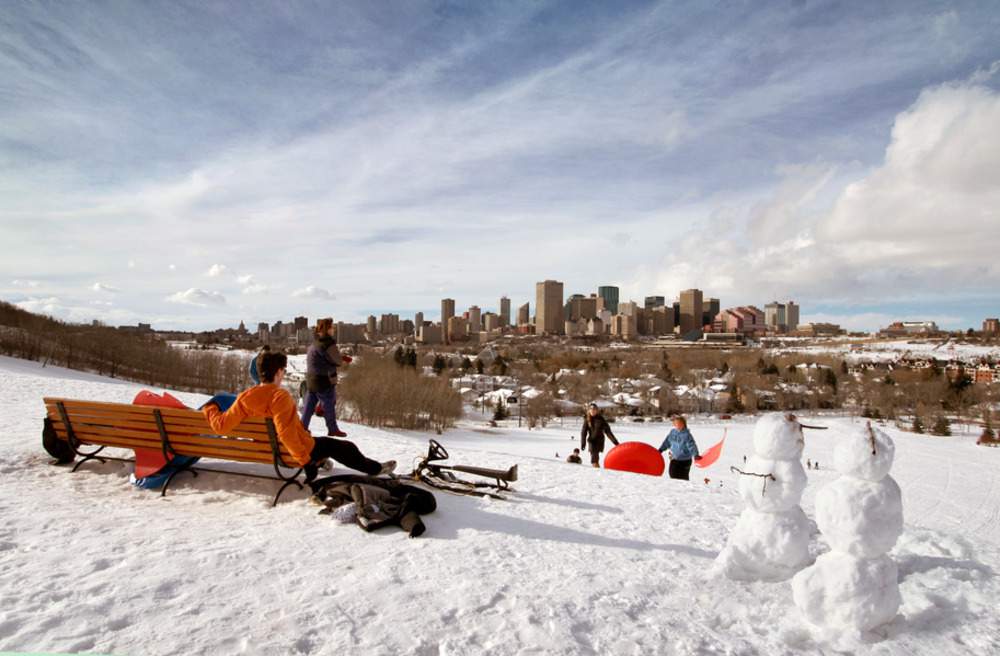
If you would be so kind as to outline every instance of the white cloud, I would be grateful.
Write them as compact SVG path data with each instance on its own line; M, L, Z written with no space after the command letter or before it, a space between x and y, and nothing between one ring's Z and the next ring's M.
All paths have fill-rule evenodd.
M685 239L673 244L664 267L639 279L636 288L677 290L696 285L725 304L804 296L816 302L857 304L989 292L1000 284L1000 117L1000 94L985 87L967 83L944 85L925 90L911 107L896 117L883 163L849 184L837 182L837 167L820 164L783 168L784 181L772 195L743 214L722 210L706 219Z
M135 260L132 259L128 260L127 265L128 269L135 269L137 265Z
M223 264L213 264L205 274L209 277L218 277L224 274L228 271L228 267Z
M245 275L241 275L236 278L237 282L242 285L249 285L253 283L255 278L253 274L247 274Z
M36 288L40 285L39 281L32 280L16 279L11 282L12 286L22 288Z
M168 269L171 271L175 271L176 269L176 265L171 263L171 264L168 265Z
M307 286L307 287L293 291L291 296L298 298L306 298L326 300L335 300L336 297L328 290L311 285Z
M241 291L242 294L249 295L266 293L272 289L272 287L264 284L257 283L253 283L244 287Z
M103 293L107 293L116 294L122 291L118 288L100 282L96 282L89 288L93 291Z
M194 305L203 307L213 305L225 305L226 299L222 294L197 288L191 288L187 290L170 295L166 300L169 302Z

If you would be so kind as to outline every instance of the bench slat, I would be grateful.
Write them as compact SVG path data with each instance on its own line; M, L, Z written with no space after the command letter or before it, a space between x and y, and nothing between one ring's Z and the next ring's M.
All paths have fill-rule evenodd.
M237 449L227 445L197 445L184 443L175 445L174 450L178 455L215 458L222 460L231 460L267 464L271 464L272 458L270 451ZM101 445L132 450L139 448L158 450L160 446L159 442L130 438L117 435L101 434L92 434L87 432L78 435L78 439L84 444L93 445ZM216 438L214 442L223 442L221 438ZM286 461L291 462L290 456Z
M263 454L269 459L271 455L270 444L257 441L237 439L225 436L170 435L170 444L179 454L182 448L189 450L205 448L218 452L251 453ZM74 424L74 434L83 442L100 444L108 440L114 440L119 443L128 443L140 448L161 449L161 442L158 434L148 431L138 431L104 426L80 425ZM67 435L64 425L60 422L52 422L57 434L61 438ZM292 456L281 446L280 452L284 458L288 459Z
M103 416L91 416L68 412L71 424L75 427L79 424L93 426L103 426L141 431L151 431L159 435L158 427L153 416L141 419L126 419ZM164 426L172 440L183 435L216 435L208 423L203 420L199 425L175 424L164 417ZM267 434L245 432L241 425L226 434L230 437L235 437L269 444L269 438ZM49 412L49 419L61 423L61 415L57 412Z
M46 406L53 409L57 409L57 403L61 402L71 415L77 412L84 414L108 416L136 415L153 417L153 410L159 410L164 419L177 419L180 423L191 422L206 422L204 416L198 410L162 407L74 400L46 397L44 401ZM259 417L250 417L243 421L241 426L266 432L266 423L264 419Z

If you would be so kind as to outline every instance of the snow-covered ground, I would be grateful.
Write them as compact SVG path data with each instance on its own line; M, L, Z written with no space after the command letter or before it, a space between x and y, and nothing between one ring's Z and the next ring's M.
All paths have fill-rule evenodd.
M849 362L892 362L902 357L917 358L934 358L940 360L958 360L971 363L984 359L996 360L1000 358L1000 347L980 344L957 343L953 340L921 338L905 339L819 341L789 340L781 346L767 349L772 353L830 354L843 357Z
M690 428L704 450L729 432L722 459L687 483L567 464L562 460L578 441L578 422L529 431L513 425L492 430L474 416L440 438L457 462L503 468L518 462L520 478L509 502L438 494L439 511L426 517L428 533L413 541L394 528L371 534L317 515L301 493L288 493L276 509L268 508L276 483L212 474L177 479L166 498L128 485L128 464L87 462L76 474L50 464L40 444L44 395L128 402L140 386L0 357L0 428L0 650L140 654L206 653L217 654L759 654L832 653L834 647L806 624L793 604L789 583L739 583L713 576L709 570L742 508L730 467L749 454L752 423L693 420ZM971 436L944 438L911 435L886 426L896 443L894 475L903 491L905 531L891 554L898 561L903 604L896 619L850 651L861 654L1000 654L1000 577L1000 449L977 448ZM345 423L350 436L372 457L398 459L405 470L425 450L428 434L376 430ZM813 518L815 490L832 479L832 446L851 426L851 419L812 418L831 430L808 432L805 456L823 468L811 472L802 507ZM659 444L667 426L618 422L614 428L620 438ZM820 536L813 535L812 553L828 549ZM186 403L200 403L201 395L178 394Z

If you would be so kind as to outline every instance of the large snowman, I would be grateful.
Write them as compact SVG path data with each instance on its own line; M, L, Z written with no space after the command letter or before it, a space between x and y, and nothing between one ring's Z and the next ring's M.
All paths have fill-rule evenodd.
M839 443L834 449L834 466L842 476L819 491L816 497L816 517L818 526L832 550L818 557L814 565L796 575L792 581L794 602L810 623L842 631L866 631L893 620L901 603L895 563L887 554L902 532L903 520L900 488L889 473L894 457L894 444L889 436L868 423Z
M808 564L811 525L799 504L808 479L801 461L804 444L802 427L792 414L773 413L763 416L756 424L753 434L754 454L740 472L739 491L746 505L716 562L716 567L730 578L738 580L786 580Z

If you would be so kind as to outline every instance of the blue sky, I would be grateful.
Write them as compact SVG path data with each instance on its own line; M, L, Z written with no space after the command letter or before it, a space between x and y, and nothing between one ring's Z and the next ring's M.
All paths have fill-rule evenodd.
M568 294L617 283L625 300L698 286L725 306L791 297L802 303L803 319L834 320L854 328L875 328L894 318L933 318L950 327L978 326L984 316L1000 315L1000 38L1000 7L994 3L657 3L515 2L437 3L94 3L10 3L0 17L0 240L13 246L0 264L0 298L68 319L200 328L310 315L355 320L384 311L437 316L441 296L495 310L500 295L534 303L534 281L563 279Z

